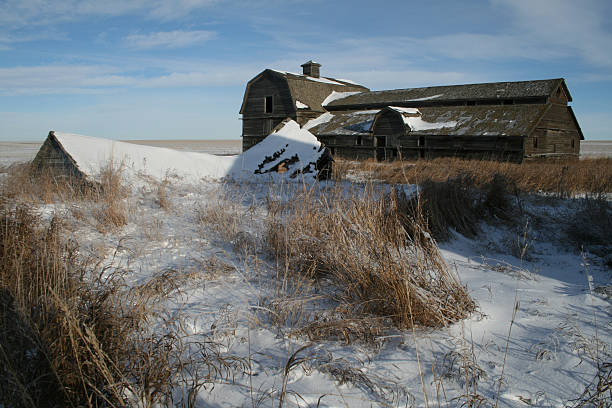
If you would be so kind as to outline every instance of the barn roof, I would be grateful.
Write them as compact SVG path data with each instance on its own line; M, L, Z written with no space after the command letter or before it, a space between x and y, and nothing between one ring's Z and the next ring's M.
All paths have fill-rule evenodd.
M428 104L470 100L471 101L486 100L547 97L553 94L559 86L562 86L571 102L571 96L563 78L552 79L528 81L487 83L443 86L364 92L335 100L325 106L329 108L341 109L350 106L354 107L365 106L380 107L392 105L404 105L408 103L415 106Z
M298 102L309 107L313 111L323 112L326 110L322 106L323 101L334 92L358 92L369 91L369 89L363 86L347 80L343 80L325 77L315 77L278 70L266 69L249 81L246 88L240 113L243 113L250 86L264 75L279 77L285 80L288 86L295 106Z
M319 117L308 122L304 127L308 128L310 132L316 135L368 135L376 116L381 110L367 110L365 111L335 112L325 113Z
M410 134L417 135L429 135L512 136L527 136L535 126L545 110L547 106L525 105L508 105L506 106L478 106L409 108L389 107L382 109L355 111L329 112L312 121L315 125L308 129L316 135L368 135L378 115L388 112L399 115L403 120Z
M425 123L440 124L439 127L417 126L410 126L412 119L406 117L405 121L411 128L410 134L421 135L459 135L482 136L494 135L507 136L527 136L535 126L545 110L547 106L521 105L509 105L507 106L475 106L453 107L426 107L418 109L421 113L420 119Z

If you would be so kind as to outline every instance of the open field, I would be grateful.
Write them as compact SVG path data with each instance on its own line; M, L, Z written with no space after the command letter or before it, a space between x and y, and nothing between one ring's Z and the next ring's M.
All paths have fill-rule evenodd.
M43 177L29 179L25 167L12 167L0 181L0 241L2 252L0 275L0 384L0 404L7 406L364 407L554 407L611 406L612 355L612 205L608 191L579 191L558 181L554 192L514 189L502 177L478 184L466 176L450 180L420 177L418 186L409 182L380 183L374 166L355 169L341 162L335 180L313 184L293 183L280 184L211 181L188 185L177 180L131 180L111 166L101 170L99 188L80 189ZM534 186L547 183L556 173L544 168L534 174Z
M232 155L241 153L241 140L131 140L130 143L161 147L171 148L176 150L200 152L221 155ZM32 160L42 145L42 142L4 142L0 141L0 166L6 166L12 163Z
M178 150L201 152L222 155L228 155L239 154L241 151L241 140L130 140L131 143L170 148ZM28 161L34 158L42 143L38 142L4 142L0 141L0 166L6 166L15 162ZM581 156L588 157L612 157L612 141L592 141L589 140L581 142Z

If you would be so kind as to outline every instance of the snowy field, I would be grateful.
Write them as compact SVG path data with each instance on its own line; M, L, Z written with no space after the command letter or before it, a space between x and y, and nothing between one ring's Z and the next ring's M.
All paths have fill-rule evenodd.
M184 151L199 152L220 155L232 155L241 153L241 140L134 140L126 142L144 145L169 148ZM0 166L6 166L16 162L28 161L34 158L40 147L43 142L6 142L0 141ZM581 142L581 156L586 157L612 157L612 141L607 140L601 141L592 141L589 140Z
M477 311L468 318L443 329L392 330L368 343L329 339L313 341L290 333L306 320L316 318L322 293L291 291L279 278L277 265L263 249L269 199L283 202L308 188L321 197L338 188L358 191L367 185L361 182L324 182L305 185L261 182L244 183L211 181L192 184L173 182L164 187L166 206L159 205L159 186L136 184L125 203L129 213L129 224L115 230L101 231L76 204L49 204L39 207L46 220L58 212L71 220L71 233L84 255L95 257L106 270L122 269L126 285L142 285L169 274L176 277L166 299L154 305L158 318L150 321L155 333L178 332L188 351L190 347L210 341L221 356L243 358L249 362L251 369L194 389L196 407L279 406L281 393L286 407L425 407L494 406L505 407L564 407L572 404L595 379L598 369L609 370L612 359L612 306L611 302L612 256L583 252L566 242L566 223L581 205L581 200L534 196L521 198L521 208L529 222L519 227L503 223L481 224L481 232L473 239L457 234L448 242L439 245L443 260L457 275L477 304ZM38 144L2 143L2 164L31 159L35 155ZM182 149L227 154L235 152L236 143L225 145L209 142L180 144ZM582 149L612 156L612 142L582 143ZM193 373L184 373L195 384Z

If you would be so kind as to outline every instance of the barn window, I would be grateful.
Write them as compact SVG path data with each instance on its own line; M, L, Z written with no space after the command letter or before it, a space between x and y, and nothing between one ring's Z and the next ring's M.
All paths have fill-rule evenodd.
M355 143L357 146L361 146L363 143L362 136L357 136Z
M424 146L425 144L425 137L423 136L419 136L418 141L418 146Z
M571 148L574 149L575 147L575 141L572 137L571 142Z
M273 96L266 96L265 99L265 113L272 113L273 111Z
M538 139L539 138L535 137L533 139L533 147L536 148L538 147Z

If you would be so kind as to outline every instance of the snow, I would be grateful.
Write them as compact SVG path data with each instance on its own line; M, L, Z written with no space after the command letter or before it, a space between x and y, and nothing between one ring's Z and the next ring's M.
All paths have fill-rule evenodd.
M247 151L237 156L217 156L205 153L187 152L165 148L146 146L87 136L55 132L55 136L64 149L74 160L77 166L88 178L93 179L100 173L102 168L110 163L115 166L121 166L125 174L135 184L144 175L160 180L171 177L192 183L205 179L220 179L224 178L247 179L264 176L282 178L295 177L295 172L308 167L305 177L311 181L315 177L313 164L322 156L323 149L316 137L293 121L288 121L284 126ZM285 166L287 171L279 174L273 170L282 162L288 160Z
M325 106L336 100L360 93L362 92L342 92L332 91L320 105Z
M457 121L437 122L427 122L423 120L419 117L411 117L403 116L404 123L409 126L411 131L415 131L435 129L450 127L455 127L458 123Z
M274 324L266 317L298 305L297 311L307 313L318 310L313 304L324 295L320 293L298 296L281 281L275 264L261 248L270 214L266 199L293 200L304 190L299 184L222 182L211 180L187 185L177 179L166 188L171 207L168 211L155 204L155 187L144 185L126 199L131 212L128 225L106 234L99 231L87 216L86 208L80 208L83 215L71 219L70 237L81 246L79 252L99 262L104 270L123 269L126 286L142 285L172 270L190 276L172 283L178 288L152 306L159 317L149 320L151 332L158 334L169 332L181 336L181 343L196 356L204 343L216 347L220 357L238 356L249 360L250 371L193 391L196 407L278 406L285 368L298 348L308 346L297 357L286 379L287 407L452 407L465 406L466 375L480 372L474 390L486 400L480 406L493 406L499 396L499 407L565 407L569 400L578 397L597 372L590 351L609 363L612 334L611 300L588 288L612 285L612 271L601 258L569 247L562 232L564 219L569 219L578 200L550 200L546 197L522 198L522 209L534 222L518 230L503 223L481 225L481 232L475 239L456 234L450 241L439 245L443 261L457 274L477 304L478 311L465 320L442 329L395 330L376 339L373 345L330 340L312 342L307 338L291 334L293 314L281 325ZM82 164L97 164L112 152L117 159L132 149L125 143L61 134ZM189 155L174 156L165 150L138 150L138 158L147 158L146 170L164 174L166 166L152 163L153 159L184 160L190 163L172 162L172 167L185 172L187 166L203 166ZM309 138L291 121L272 138L265 139L270 146L253 146L267 154L283 145L279 136L291 146ZM344 188L350 194L374 187L357 179L355 183L329 182L310 186L324 199L329 192ZM228 212L227 222L216 226L198 224L198 214L207 209ZM41 205L39 211L47 220L66 209L60 204ZM514 250L522 241L527 245L523 257ZM402 186L408 195L416 191L416 186ZM261 162L243 157L245 165ZM421 385L422 372L427 401ZM207 373L205 365L198 374Z
M435 95L427 97L412 99L406 101L412 102L421 101L425 101L435 99L440 97L444 95L445 94L439 94Z
M456 121L434 122L426 122L420 117L421 113L418 109L414 108L410 108L398 107L390 106L390 108L401 113L413 115L419 115L417 116L410 116L402 115L405 124L409 127L411 131L415 131L435 129L450 127L454 127L459 123Z
M389 106L389 108L402 113L412 114L416 114L421 115L421 112L416 108L409 108L401 107Z
M298 100L296 100L296 108L299 109L309 109L309 106L303 103Z
M328 112L325 112L316 118L309 120L302 128L306 130L312 129L313 128L321 124L326 123L333 119L334 115Z
M336 85L346 86L347 85L342 83L323 77L318 77L318 78L301 74L299 74L291 72L272 69L272 71L273 71L286 75L288 74L291 75L302 77L312 81L331 84Z
M320 406L381 407L426 406L419 374L422 370L430 406L460 407L465 388L464 356L471 356L474 366L481 370L477 392L491 402L497 398L499 382L503 370L499 407L524 407L527 399L535 406L562 407L570 399L579 396L594 374L594 367L581 347L593 347L593 338L609 345L612 340L608 302L589 293L583 256L532 233L533 242L523 260L509 254L508 246L516 242L516 232L502 226L485 226L479 239L469 239L457 234L453 240L441 245L441 253L448 266L456 271L478 305L479 311L464 321L439 330L396 331L381 337L374 346L330 340L311 343L308 339L289 335L291 322L277 327L266 318L282 290L272 261L267 261L263 253L242 254L236 241L223 238L223 233L194 224L194 208L226 208L242 235L256 243L265 237L266 197L289 199L302 190L262 184L253 185L204 183L187 188L178 185L170 192L174 209L169 212L157 208L146 194L137 195L140 216L119 232L103 235L85 222L76 229L74 238L99 251L100 246L108 247L108 262L130 266L127 284L141 284L168 270L199 271L197 277L180 284L180 290L156 307L166 320L182 318L181 332L185 343L207 341L223 344L220 355L249 357L253 375L237 375L230 381L218 381L215 386L199 389L196 406L251 406L251 397L262 406L277 406L285 364L300 347L309 346L298 355L306 361L295 365L287 377L288 407ZM589 262L590 272L598 283L610 283L610 271L597 262ZM311 304L315 299L302 299L289 290L281 304ZM558 205L545 204L529 210L536 213L550 214L561 211ZM204 266L211 258L227 272L210 274ZM155 332L161 333L168 329L161 322L153 323ZM345 189L358 189L360 184L348 184ZM344 186L330 183L330 191ZM436 392L440 383L444 388L444 395ZM513 320L516 299L518 310Z

